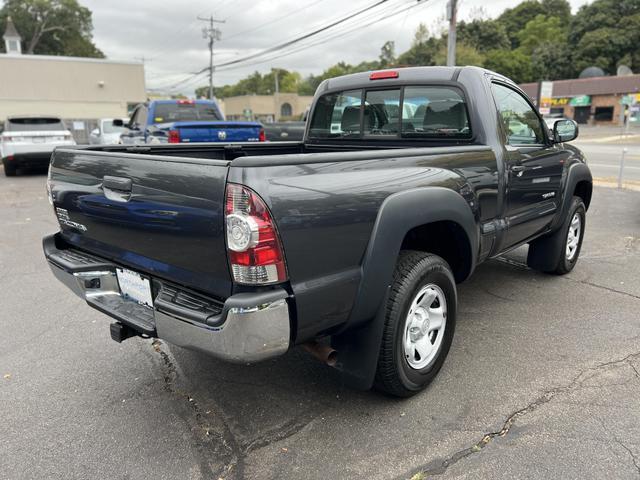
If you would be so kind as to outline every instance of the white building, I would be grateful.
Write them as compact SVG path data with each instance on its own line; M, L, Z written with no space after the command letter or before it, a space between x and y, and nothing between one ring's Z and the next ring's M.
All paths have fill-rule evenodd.
M21 37L9 17L3 37L7 54L0 54L0 121L8 116L23 115L50 115L68 119L95 119L103 117L127 117L128 106L145 101L146 97L143 63L133 62L119 62L101 59L22 54Z

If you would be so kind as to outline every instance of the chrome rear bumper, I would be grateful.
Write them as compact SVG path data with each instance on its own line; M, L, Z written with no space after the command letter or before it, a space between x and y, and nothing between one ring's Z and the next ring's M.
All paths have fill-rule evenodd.
M204 319L195 314L191 316L184 306L174 308L158 300L162 292L162 285L154 297L154 308L147 307L124 298L121 294L115 271L117 265L110 262L76 250L65 250L57 248L55 237L51 236L43 239L43 248L50 267L54 275L91 306L114 318L141 334L159 338L180 346L201 351L226 361L237 363L250 363L281 355L288 350L290 342L290 320L287 291L280 288L259 293L244 293L231 296L221 305L219 312ZM162 284L162 280L154 279L154 284Z

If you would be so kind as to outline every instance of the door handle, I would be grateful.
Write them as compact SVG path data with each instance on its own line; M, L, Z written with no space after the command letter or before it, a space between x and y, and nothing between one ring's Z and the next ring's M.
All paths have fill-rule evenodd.
M130 201L132 189L132 180L128 178L109 176L104 176L102 186L105 197L114 201L125 202Z
M516 173L523 172L527 167L523 165L514 165L510 167L510 169L511 171Z

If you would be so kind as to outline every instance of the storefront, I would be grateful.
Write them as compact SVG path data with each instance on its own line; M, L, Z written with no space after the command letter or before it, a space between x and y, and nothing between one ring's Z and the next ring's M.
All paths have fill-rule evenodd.
M552 90L549 115L570 118L581 124L604 125L620 125L624 123L626 114L635 114L636 105L640 105L640 75L629 75L631 76L601 77L554 81ZM535 102L539 94L539 83L534 83L519 85Z

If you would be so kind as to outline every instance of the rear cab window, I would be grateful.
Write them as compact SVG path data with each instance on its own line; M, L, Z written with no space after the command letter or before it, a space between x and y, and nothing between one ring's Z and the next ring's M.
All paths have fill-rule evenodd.
M26 118L11 118L6 121L6 131L11 131L15 132L24 131L59 131L66 130L65 126L59 118L49 117L30 117Z
M219 121L223 120L215 105L211 104L196 103L191 101L183 101L185 102L167 103L159 103L155 105L153 114L152 123L161 123L183 121Z
M308 135L310 139L360 139L364 138L395 139L471 139L472 134L467 107L462 91L456 87L445 85L407 86L392 88L377 88L350 90L325 94L318 99L313 112Z

